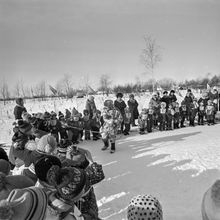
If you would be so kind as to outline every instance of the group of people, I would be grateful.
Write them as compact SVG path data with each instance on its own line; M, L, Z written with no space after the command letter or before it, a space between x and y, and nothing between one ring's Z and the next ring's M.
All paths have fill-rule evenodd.
M17 99L14 111L15 120L12 141L12 145L8 155L0 146L0 220L13 220L17 219L38 220L62 219L69 220L99 220L99 211L93 186L101 182L105 177L102 166L94 161L90 152L78 146L83 139L96 141L102 139L104 145L101 150L107 150L110 146L110 152L114 153L116 148L115 143L118 134L128 135L131 127L139 126L140 135L155 129L170 130L185 126L184 121L189 120L190 126L194 126L195 118L198 114L198 124L203 125L206 120L209 125L214 124L215 115L218 109L218 94L215 90L211 93L204 93L200 99L196 100L190 89L179 107L174 90L169 93L165 91L162 97L155 93L150 101L148 109L143 108L139 115L138 108L138 103L133 94L130 95L127 105L123 99L123 93L118 93L114 102L108 98L104 103L103 111L97 110L93 96L88 96L83 114L79 113L74 107L72 111L66 110L65 115L61 112L48 112L32 114L28 113L21 98ZM155 197L148 195L140 195L133 198L128 206L127 215L128 220L140 219L157 220L163 220L162 206ZM218 215L214 206L219 204L220 192L220 181L217 181L205 194L202 204L202 212L203 220L214 220L213 216Z

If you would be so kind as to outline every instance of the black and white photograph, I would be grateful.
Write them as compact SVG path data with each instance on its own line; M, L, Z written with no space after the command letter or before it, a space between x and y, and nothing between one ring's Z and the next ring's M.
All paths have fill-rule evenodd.
M0 220L220 220L220 0L0 0Z

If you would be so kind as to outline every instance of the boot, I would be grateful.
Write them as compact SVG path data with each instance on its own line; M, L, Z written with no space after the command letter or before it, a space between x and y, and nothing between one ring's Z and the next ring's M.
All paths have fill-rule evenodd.
M104 145L102 149L101 148L102 151L106 150L109 146L109 144L108 139L103 139Z
M114 153L115 151L115 143L111 143L111 149L110 153Z

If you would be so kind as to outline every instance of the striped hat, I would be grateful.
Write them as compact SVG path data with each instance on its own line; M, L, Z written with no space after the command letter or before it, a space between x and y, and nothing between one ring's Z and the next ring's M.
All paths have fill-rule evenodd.
M205 220L219 220L220 218L220 180L217 180L208 190L204 195L202 203L202 219Z
M159 202L156 198L150 195L138 195L132 199L128 207L127 214L127 219L130 220L144 219L151 220L163 220L163 216L161 204Z
M19 189L13 190L9 195L7 199L5 200L1 200L0 203L0 220L9 220L7 219L14 220L44 220L46 216L46 213L48 201L46 193L43 189L35 187L31 187L33 188Z

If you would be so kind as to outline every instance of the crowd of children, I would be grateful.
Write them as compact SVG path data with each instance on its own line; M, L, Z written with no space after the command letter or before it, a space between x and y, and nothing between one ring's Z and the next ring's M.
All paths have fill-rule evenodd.
M140 114L138 119L139 129L140 134L144 134L147 132L149 133L158 128L160 131L171 130L185 127L188 120L190 126L195 126L195 122L197 121L198 125L203 125L207 122L207 125L215 125L215 116L218 110L218 95L213 98L206 93L198 100L197 100L189 89L186 96L181 103L178 103L175 95L175 91L171 90L170 95L165 91L162 98L160 98L158 93L154 93L152 98L149 104L149 108L143 108Z

